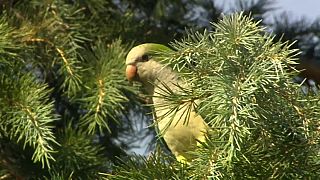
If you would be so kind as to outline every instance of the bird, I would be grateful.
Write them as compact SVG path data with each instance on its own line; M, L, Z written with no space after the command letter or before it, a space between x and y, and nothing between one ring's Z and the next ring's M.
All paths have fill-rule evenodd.
M162 137L169 149L179 162L189 164L194 158L191 152L196 150L200 145L206 141L208 130L208 126L200 114L196 112L195 108L191 109L190 113L186 113L187 109L187 105L182 105L178 109L176 113L174 113L170 106L161 106L161 104L169 103L166 99L160 96L164 89L168 88L173 92L178 93L180 88L187 87L187 83L180 78L177 72L157 58L156 52L173 51L172 49L164 45L155 43L144 43L146 44L141 44L134 47L128 52L126 59L126 78L130 81L140 82L144 90L145 94L152 98L149 103L152 104L154 111L154 117L155 125L158 130L157 132L160 137Z

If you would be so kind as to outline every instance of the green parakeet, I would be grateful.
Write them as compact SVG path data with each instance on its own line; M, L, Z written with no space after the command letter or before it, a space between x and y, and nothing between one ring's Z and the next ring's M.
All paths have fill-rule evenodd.
M179 77L177 73L171 68L163 64L153 56L154 52L161 51L173 51L169 48L161 44L147 43L136 46L131 49L126 58L126 75L128 80L141 82L144 88L146 93L152 97L152 102L154 105L154 118L161 137L163 138L171 152L174 154L178 161L186 163L190 162L192 160L192 156L188 152L193 150L197 147L198 141L204 142L208 128L208 127L203 118L192 109L189 115L186 111L186 107L182 105L180 110L175 115L169 108L164 108L156 105L164 104L165 100L157 95L162 92L165 87L163 86L169 87L173 92L178 90L177 84L185 88L186 84ZM187 121L184 120L188 117Z

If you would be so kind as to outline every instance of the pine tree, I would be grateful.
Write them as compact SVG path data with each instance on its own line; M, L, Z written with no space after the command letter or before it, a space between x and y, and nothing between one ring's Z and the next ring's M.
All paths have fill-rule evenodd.
M111 171L111 164L119 163L117 157L130 155L126 152L132 145L122 136L131 134L134 124L130 118L132 109L143 112L147 109L139 106L133 93L134 89L125 81L124 70L124 64L125 54L133 42L155 41L170 42L180 27L179 37L183 34L182 30L192 21L184 16L186 12L193 8L186 2L157 1L150 3L134 1L91 0L87 1L53 0L40 1L32 0L9 0L0 2L0 11L1 15L0 24L0 49L1 55L0 66L1 72L0 84L1 88L0 103L1 108L0 115L1 119L0 134L0 179L69 179L101 179L99 172L106 172ZM176 15L175 19L180 18L183 25L172 23L167 14ZM163 8L167 5L174 9ZM129 139L135 141L137 137ZM165 29L169 24L171 28ZM137 40L138 35L141 39Z
M155 179L255 179L295 179L308 178L313 179L319 176L319 142L318 121L319 115L318 100L316 95L303 95L300 90L300 86L292 81L292 77L298 73L294 68L297 60L298 50L289 48L293 45L286 42L273 42L274 36L267 34L262 26L257 22L241 13L225 16L219 23L213 24L215 31L199 33L189 33L187 37L181 41L176 41L170 45L177 51L171 54L161 54L165 62L169 62L191 86L180 93L174 93L169 90L161 96L171 101L168 106L174 105L179 106L187 102L192 106L195 100L199 100L198 112L203 116L210 127L210 132L206 143L197 151L193 152L196 157L189 165L179 165L177 162L159 158L157 154L146 159L137 160L133 159L127 163L119 166L112 175L105 175L111 179L145 179L151 177ZM163 174L167 171L171 172Z
M260 0L255 2L238 4L246 13L227 16L218 21L221 11L212 0L190 1L182 0L178 1L160 0L152 1L72 0L9 0L0 2L0 109L0 179L167 179L198 179L207 178L218 179L283 178L288 179L306 177L313 178L318 177L318 124L316 120L319 116L317 96L313 94L304 95L300 93L299 84L293 84L290 79L297 74L293 67L296 62L298 43L292 44L285 41L300 37L301 33L291 37L280 39L266 34L263 28L257 22L268 9L268 1ZM197 158L189 165L179 164L162 145L147 157L133 155L128 152L135 142L154 132L152 128L136 138L132 133L135 125L142 125L132 119L144 120L150 118L146 115L149 109L141 105L137 88L131 86L124 78L124 58L131 46L143 42L171 43L172 48L177 51L173 54L162 54L163 58L179 70L181 75L190 80L191 89L186 89L183 94L167 94L174 104L180 105L182 101L200 99L198 110L212 128L207 142L194 153ZM290 34L285 27L276 32ZM252 11L253 20L244 15ZM315 33L318 27L316 23L312 25ZM302 33L309 34L309 28ZM208 22L218 22L212 25ZM190 28L194 30L184 31Z
M126 82L123 74L124 68L122 61L125 57L125 47L119 39L105 41L101 40L114 34L109 27L109 32L99 32L105 28L98 29L97 23L101 23L99 13L106 11L103 7L108 5L108 1L88 2L91 4L63 1L10 1L2 5L2 14L0 22L0 31L1 35L0 46L2 56L1 61L0 99L1 133L0 152L1 178L44 179L60 178L95 179L99 177L98 172L104 172L108 170L113 157L118 156L123 153L121 146L115 145L110 138L122 130L118 127L121 114L125 109L125 102L129 101L125 93L132 90Z

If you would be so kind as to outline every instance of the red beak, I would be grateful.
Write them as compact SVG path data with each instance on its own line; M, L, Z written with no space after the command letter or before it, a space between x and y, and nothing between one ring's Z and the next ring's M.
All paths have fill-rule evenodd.
M134 65L127 65L126 70L126 76L129 81L132 81L135 77L137 73L137 67Z

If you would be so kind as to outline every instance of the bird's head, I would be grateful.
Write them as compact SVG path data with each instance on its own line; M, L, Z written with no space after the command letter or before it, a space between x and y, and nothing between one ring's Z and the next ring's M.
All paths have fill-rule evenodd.
M157 53L167 51L172 51L171 49L166 46L160 44L150 43L145 43L147 44L142 44L135 47L130 50L127 56L126 61L126 76L129 81L138 81L144 84L145 85L155 82L156 79L159 78L160 70L161 72L165 68L163 64L156 58Z

